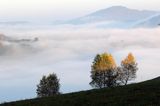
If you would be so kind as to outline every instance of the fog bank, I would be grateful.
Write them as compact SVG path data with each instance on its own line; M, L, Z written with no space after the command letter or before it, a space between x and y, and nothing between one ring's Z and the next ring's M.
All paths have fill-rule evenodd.
M39 40L35 42L14 42L6 40L0 42L0 96L1 94L0 101L16 100L14 98L21 99L28 98L36 96L36 86L43 75L47 75L52 72L56 73L60 79L61 87L61 92L70 92L89 89L92 88L89 86L90 78L91 65L95 55L98 53L108 52L113 54L118 65L119 65L121 60L130 52L134 54L138 63L139 70L138 70L136 79L134 82L142 81L156 77L160 75L160 62L159 64L160 56L160 28L148 29L105 29L85 28L81 29L77 28L74 29L70 28L50 28L46 29L20 30L10 30L6 29L0 30L3 34L9 38L14 39L34 39L36 36Z

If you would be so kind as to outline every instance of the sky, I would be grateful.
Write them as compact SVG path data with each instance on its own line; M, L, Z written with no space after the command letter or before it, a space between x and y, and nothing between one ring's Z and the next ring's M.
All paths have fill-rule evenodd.
M126 6L126 7L138 9L143 10L143 9L160 11L160 1L158 0L113 0L0 0L0 16L1 21L5 21L20 20L25 21L32 20L36 21L41 20L50 20L48 21L63 20L72 19L76 17L82 16L95 11L113 6L117 5Z
M90 77L91 65L93 60L97 53L101 53L106 52L111 53L115 59L117 65L120 65L121 60L125 58L129 52L132 52L135 57L138 64L137 78L132 82L138 82L154 78L160 76L160 62L159 64L160 56L160 41L159 36L160 32L159 28L143 29L94 29L90 28L82 29L65 29L59 28L57 29L53 27L48 29L24 30L15 29L11 28L3 29L4 34L10 38L15 39L23 39L27 38L30 39L39 38L38 42L19 43L9 42L2 42L0 50L0 102L18 100L23 99L32 98L36 97L36 86L39 82L43 75L55 72L60 80L61 87L59 92L65 93L78 91L91 89L89 82L91 81ZM0 32L2 32L1 28Z
M136 82L145 80L150 79L156 77L160 74L159 70L160 50L160 41L159 36L160 32L159 28L147 29L132 29L128 30L124 29L95 29L89 28L75 29L69 28L65 29L61 28L57 28L50 26L44 29L34 28L23 29L23 26L5 26L1 25L0 28L0 32L9 37L13 39L22 39L26 38L33 39L36 37L40 38L38 42L26 44L22 44L9 42L4 42L0 49L0 102L23 99L36 97L36 86L43 75L47 75L50 73L55 72L60 79L61 85L61 92L65 93L68 92L72 92L81 90L92 89L89 85L90 79L90 67L94 57L97 53L108 52L112 53L116 60L117 64L120 64L120 60L126 56L128 52L133 52L139 64L139 69L137 78ZM125 6L129 8L137 9L142 10L153 10L160 11L160 0L0 0L0 22L9 21L45 21L66 20L71 19L85 15L96 11L102 9L117 5Z

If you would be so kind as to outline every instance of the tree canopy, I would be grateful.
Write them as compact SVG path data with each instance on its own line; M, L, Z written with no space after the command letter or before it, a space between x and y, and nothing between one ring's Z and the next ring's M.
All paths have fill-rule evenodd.
M58 94L59 94L59 87L60 89L59 79L58 79L56 74L52 73L54 74L49 74L49 76L43 76L41 80L40 81L40 82L37 86L37 96L39 97L43 97L52 96Z
M91 67L91 77L92 81L90 83L91 86L96 88L113 87L121 84L125 84L126 85L128 81L134 79L136 77L137 65L135 58L132 54L133 53L129 53L127 57L121 62L121 66L117 66L115 61L112 55L108 53L101 53L103 54L99 54L95 57Z
M136 78L136 71L138 70L137 65L135 58L132 53L129 53L127 57L123 60L122 60L121 64L122 72L122 77L121 75L122 79L122 83L124 83L126 85L128 82L129 81Z
M114 60L114 59L111 54L105 53L101 54L98 54L95 58L93 62L92 67L91 75L92 81L90 83L91 86L97 88L111 87L116 85L116 76L118 75L116 71L116 64Z

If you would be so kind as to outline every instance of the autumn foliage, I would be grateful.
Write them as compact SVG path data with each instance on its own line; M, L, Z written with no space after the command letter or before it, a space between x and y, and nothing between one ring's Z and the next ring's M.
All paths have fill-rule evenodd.
M116 85L116 79L118 75L118 73L116 71L116 64L114 60L114 59L111 54L104 53L102 54L98 54L95 58L93 62L91 74L92 82L91 80L90 84L92 87L101 88L108 87L112 87Z
M121 66L117 66L115 61L112 55L107 53L102 53L104 54L98 54L95 58L91 67L92 67L91 76L92 81L90 83L91 86L96 88L113 87L119 85L125 84L126 85L128 81L134 79L136 77L137 65L137 64L133 55L130 52L128 55L123 61L122 59Z
M123 60L122 60L121 64L122 72L122 83L124 83L126 85L128 82L129 81L135 78L136 78L136 71L138 70L136 61L133 55L131 54L133 53L129 53L127 57Z
M94 62L93 63L93 67L94 69L99 71L103 71L115 68L116 66L116 64L111 54L104 53L100 55L96 55L98 56L96 57Z

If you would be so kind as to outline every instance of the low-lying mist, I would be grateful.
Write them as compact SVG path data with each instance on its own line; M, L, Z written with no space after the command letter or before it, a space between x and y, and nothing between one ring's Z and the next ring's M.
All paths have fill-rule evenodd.
M91 65L95 55L98 53L108 52L113 54L118 65L119 65L121 60L130 52L134 54L138 63L139 70L138 71L136 80L133 82L138 82L156 77L160 75L160 62L159 64L160 56L160 28L146 29L107 29L85 28L81 29L77 28L47 28L49 29L19 30L0 30L6 37L13 40L0 40L0 96L0 101L14 100L15 98L20 99L28 98L36 96L36 86L43 75L47 75L53 72L57 74L60 79L61 87L61 93L90 89L91 87L89 86L90 78ZM35 42L30 42L35 38L39 39Z

